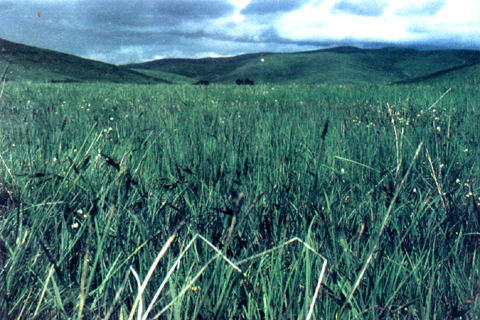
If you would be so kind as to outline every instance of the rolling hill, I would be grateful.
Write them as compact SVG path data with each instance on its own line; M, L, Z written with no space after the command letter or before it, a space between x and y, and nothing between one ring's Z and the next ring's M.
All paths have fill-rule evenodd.
M124 66L138 70L160 71L177 74L198 80L206 80L219 83L234 83L236 79L250 78L259 83L307 84L324 83L346 84L350 83L357 84L365 83L376 84L419 82L433 78L439 78L448 74L454 72L477 65L480 61L480 51L470 50L428 50L424 51L406 48L390 47L378 49L361 49L353 47L336 47L336 48L294 53L255 53L223 58L183 59L164 59L151 61L138 64L130 64Z
M48 82L92 82L101 81L119 83L169 83L169 81L132 70L101 62L82 58L76 56L55 51L28 46L0 39L0 68L2 73L8 65L6 76L7 81L22 80Z
M480 51L472 50L420 50L397 47L389 47L378 49L361 49L354 47L338 47L304 52L286 53L261 52L230 57L191 59L164 59L118 66L45 49L36 48L0 39L0 73L8 66L6 77L7 81L18 80L49 82L90 82L101 81L117 83L138 83L143 84L166 83L194 83L200 80L207 80L213 83L232 84L238 79L252 78L257 84L318 84L322 83L341 84L441 83L449 83L453 81L460 83L476 83L480 65Z

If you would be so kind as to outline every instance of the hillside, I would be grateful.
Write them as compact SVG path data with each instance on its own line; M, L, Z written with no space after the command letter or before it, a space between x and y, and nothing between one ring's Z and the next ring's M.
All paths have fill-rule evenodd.
M193 83L203 79L213 83L232 84L238 79L250 78L257 84L269 83L274 84L318 84L322 83L339 84L439 83L448 85L453 81L476 84L480 59L480 51L470 50L419 50L407 48L391 47L376 49L361 49L354 47L338 47L304 52L286 53L261 52L230 57L191 59L163 59L120 66L82 58L72 55L15 43L0 39L0 73L8 66L6 81L23 80L45 82L102 82L147 84L160 83Z
M436 84L440 84L446 86L450 86L454 84L462 86L469 85L478 85L480 78L480 63L474 63L462 65L445 70L442 70L428 75L397 82L397 83L402 84L413 84L417 83Z
M325 83L333 83L337 84L356 83L382 84L399 82L420 81L441 75L475 65L480 62L480 51L470 50L419 50L404 48L361 49L353 47L338 47L329 49L292 53L255 53L223 58L183 59L164 59L135 64L124 65L137 70L159 71L177 74L198 80L206 80L219 83L234 83L236 79L248 77L258 83L306 84Z
M7 81L16 81L20 80L50 82L92 82L99 81L119 83L170 83L160 78L102 62L81 58L76 56L55 51L28 46L0 39L0 66L2 73L8 65L6 77Z

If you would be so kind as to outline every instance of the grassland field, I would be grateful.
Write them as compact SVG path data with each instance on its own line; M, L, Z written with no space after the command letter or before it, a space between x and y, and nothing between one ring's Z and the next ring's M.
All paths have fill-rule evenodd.
M151 319L305 319L314 301L312 319L477 319L480 309L480 193L479 189L480 93L478 86L392 85L388 86L352 85L260 85L256 86L128 85L100 83L43 84L32 82L3 82L0 111L0 319L127 319L140 314ZM215 247L234 263L279 245L279 249L242 264L240 273L215 251ZM281 245L297 236L327 260L326 274L320 275L324 260L298 242ZM140 284L146 279L140 312L136 301ZM168 277L168 272L187 245L192 244ZM322 276L322 287L315 297L316 282ZM190 242L197 233L215 246L200 239ZM152 311L147 315L146 306L155 299ZM153 296L164 281L164 286L158 297ZM158 260L161 249L168 251Z

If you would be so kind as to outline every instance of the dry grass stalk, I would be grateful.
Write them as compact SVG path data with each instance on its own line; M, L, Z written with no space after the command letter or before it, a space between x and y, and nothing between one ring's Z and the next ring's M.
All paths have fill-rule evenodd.
M89 217L88 233L87 237L86 246L82 268L82 273L80 285L80 298L78 315L78 319L82 319L83 315L83 311L85 303L86 284L88 264L89 258L90 246L91 236L93 232L93 223L91 217Z
M358 276L353 289L341 309L339 315L341 315L345 309L345 308L350 302L364 275L368 266L372 260L380 239L381 235L382 235L388 221L394 205L399 194L419 154L423 144L423 142L419 144L414 157L405 175L400 183L397 187L396 190L383 221L381 228L375 240L374 244L368 257L365 263Z
M16 182L13 176L2 155L0 153L0 158L2 161L7 171L7 172L14 183Z
M401 159L401 146L399 143L398 131L397 130L393 112L390 107L388 103L387 104L387 108L390 116L394 131L395 137L396 153L397 157L396 161L397 165L396 173L395 177L398 178L398 176L400 169L402 160ZM404 132L402 128L402 137ZM403 142L403 137L402 140Z
M34 287L32 286L22 308L22 309L17 318L17 320L20 320L22 317L29 300L30 300L30 297L33 291Z
M239 266L273 252L295 242L299 242L323 260L322 268L312 300L306 320L310 320L313 313L314 306L320 290L326 270L327 264L327 260L309 245L296 237L291 239L280 245L240 261L234 262L229 259L222 251L205 238L199 234L195 234L193 237L182 251L165 277L151 301L148 307L142 316L140 307L137 314L139 319L146 320L165 285L172 274L179 265L182 258L196 240L199 238L212 248L216 253L200 270L177 296L158 313L152 319L157 319L166 311L193 286L196 280L200 277L210 264L220 257L238 272L245 276L245 274ZM131 270L135 275L140 286L138 295L130 315L130 320L132 320L137 307L141 302L144 289L150 278L151 274L155 268L176 234L173 234L168 240L157 257L141 287L140 281L132 267Z
M6 79L6 77L5 76L7 71L9 67L11 62L8 62L8 63L0 79L1 82L2 80L2 88L0 94L0 99L2 98L4 90Z
M54 266L52 265L49 272L43 289L40 297L35 311L33 317L34 319L38 314L38 312L41 306L43 300L49 283L54 271Z
M129 320L132 320L135 314L138 305L143 295L143 293L153 273L161 259L164 255L182 227L186 224L184 219L179 225L174 232L170 237L162 248L147 274L147 275L139 290L138 294L131 311L129 318Z
M437 176L434 168L433 163L428 151L428 147L426 150L427 157L429 161L431 172L432 170L432 175L436 184L437 190L440 196L441 201L444 208L446 207L445 202L442 191L441 190L441 184L437 178Z
M352 163L366 168L373 171L379 171L369 166L353 160L344 158L343 157L335 156L334 159L337 159Z
M451 89L450 87L447 91L442 94L443 95L439 97L434 104L433 104L426 110L428 111L434 107L445 95L451 91Z

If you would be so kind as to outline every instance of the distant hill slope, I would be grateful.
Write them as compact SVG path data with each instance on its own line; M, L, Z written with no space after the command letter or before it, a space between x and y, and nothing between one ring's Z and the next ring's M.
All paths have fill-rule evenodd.
M118 66L45 49L36 48L0 39L0 74L8 66L6 77L7 81L18 80L49 82L88 82L103 81L107 82L148 84L153 83L193 83L200 80L207 80L214 83L233 84L235 80L249 78L257 84L267 83L274 84L318 84L322 83L339 84L378 84L401 83L432 83L445 85L471 83L477 84L477 79L480 69L480 51L472 50L420 50L396 47L376 49L362 49L354 47L339 47L304 52L286 53L261 52L230 57L191 59L162 59L141 63Z
M0 72L3 72L8 64L6 78L8 81L17 80L40 81L45 82L83 82L102 81L120 83L169 83L169 81L125 68L114 65L92 60L82 58L72 55L50 50L28 46L0 39Z
M454 67L446 70L442 70L428 75L419 77L396 82L396 83L401 84L417 84L415 83L433 84L447 86L457 85L458 86L472 85L476 86L480 84L480 63L473 63Z
M262 53L246 54L232 57L218 58L188 59L164 59L135 64L124 65L125 67L143 70L168 72L199 80L206 80L219 83L234 83L236 79L243 79L247 77L258 83L304 84L325 83L345 84L352 83L359 84L363 83L380 84L400 82L420 82L434 76L473 66L480 63L480 51L472 50L418 50L406 48L391 47L379 49L361 49L353 47L337 47L328 49L291 53Z

